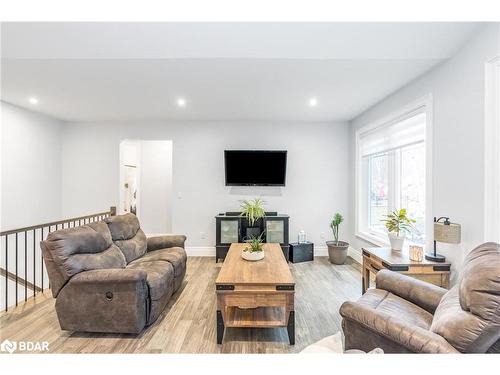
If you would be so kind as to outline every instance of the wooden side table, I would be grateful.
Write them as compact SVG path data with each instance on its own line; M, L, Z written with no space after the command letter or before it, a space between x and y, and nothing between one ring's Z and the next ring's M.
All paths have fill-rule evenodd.
M375 274L382 269L387 269L407 275L433 284L448 289L449 287L450 269L451 263L441 263L425 260L421 262L416 262L409 259L408 251L404 249L399 252L389 248L377 247L371 248L362 248L363 257L362 278L362 294L370 287L370 273Z

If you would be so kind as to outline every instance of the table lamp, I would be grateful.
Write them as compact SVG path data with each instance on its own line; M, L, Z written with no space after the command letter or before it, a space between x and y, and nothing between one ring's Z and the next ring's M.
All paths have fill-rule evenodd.
M436 242L448 243L453 244L459 244L461 240L461 228L460 224L452 223L450 222L448 217L441 217L437 219L434 216L434 239L433 254L425 254L425 259L430 261L441 262L445 262L445 257L442 255L436 253Z

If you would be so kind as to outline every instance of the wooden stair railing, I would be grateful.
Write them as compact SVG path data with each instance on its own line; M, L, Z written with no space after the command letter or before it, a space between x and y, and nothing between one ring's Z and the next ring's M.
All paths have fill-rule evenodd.
M43 292L45 285L44 275L46 271L43 259L42 251L38 245L40 241L44 240L49 233L56 230L84 225L91 222L100 221L107 217L116 215L116 207L111 207L108 211L77 217L0 232L0 276L5 283L4 296L0 296L0 301L4 301L5 305L3 310L7 311L9 307L9 292L14 288L15 298L15 307L23 296L25 301L28 299L28 289L35 297L37 292ZM24 290L24 293L20 296L19 289ZM39 275L39 280L37 280L37 272Z

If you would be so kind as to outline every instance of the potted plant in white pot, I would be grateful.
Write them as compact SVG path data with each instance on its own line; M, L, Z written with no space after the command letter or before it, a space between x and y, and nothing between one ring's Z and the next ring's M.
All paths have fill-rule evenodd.
M385 226L388 231L388 235L391 247L392 250L399 251L403 248L406 233L410 233L414 229L412 224L416 222L416 220L412 219L407 216L407 209L401 209L399 210L393 211L386 215L387 219L382 220L385 224Z
M250 261L257 261L263 259L265 255L263 247L263 239L261 235L250 238L247 246L243 250L241 255L243 259Z
M241 205L241 211L240 216L245 217L248 222L248 226L246 229L245 238L249 239L260 236L261 234L260 220L265 216L264 202L261 198L256 198L252 200L244 200Z
M333 219L330 224L334 237L334 241L327 241L326 243L328 248L329 260L331 263L339 265L344 264L346 259L349 243L343 241L339 241L339 226L343 221L343 217L340 213L336 213Z

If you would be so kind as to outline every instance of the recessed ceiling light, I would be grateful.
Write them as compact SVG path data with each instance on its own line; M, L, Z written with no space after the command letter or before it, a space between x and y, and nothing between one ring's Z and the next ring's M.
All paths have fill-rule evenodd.
M317 106L318 102L316 98L310 98L308 102L308 103L310 107L314 107Z
M177 105L180 107L185 107L186 105L186 100L183 98L178 98L177 101Z
M29 103L34 104L34 105L38 104L38 99L35 97L30 97L29 99Z

